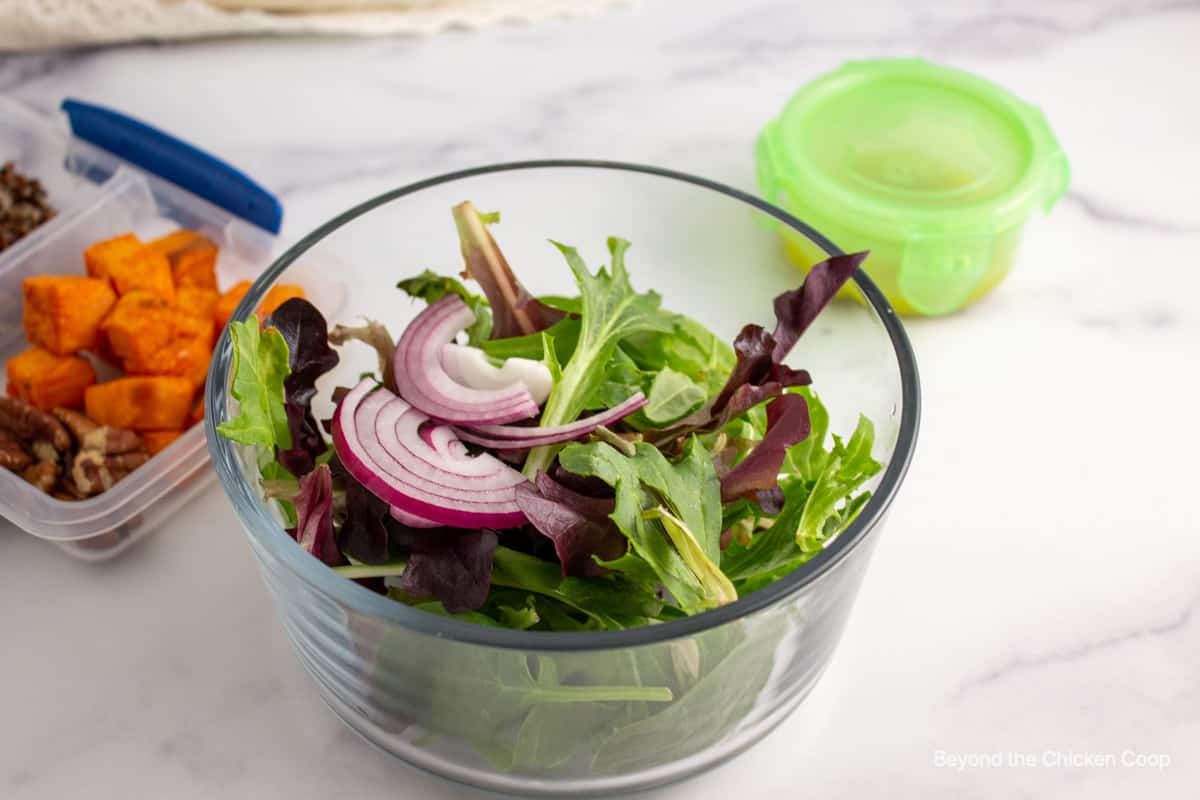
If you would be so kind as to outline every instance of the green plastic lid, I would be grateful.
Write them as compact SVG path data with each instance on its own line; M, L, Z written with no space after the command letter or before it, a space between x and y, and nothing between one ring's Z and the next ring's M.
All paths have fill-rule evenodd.
M1036 207L1048 211L1065 191L1070 177L1067 160L1040 111L995 84L968 73L913 59L851 62L803 87L763 132L758 144L759 181L764 194L821 229L824 220L837 245L855 248L880 242L900 243L896 274L880 284L902 294L906 305L924 313L946 313L964 305L986 276L995 238L1018 229ZM851 241L838 241L835 230L852 230Z

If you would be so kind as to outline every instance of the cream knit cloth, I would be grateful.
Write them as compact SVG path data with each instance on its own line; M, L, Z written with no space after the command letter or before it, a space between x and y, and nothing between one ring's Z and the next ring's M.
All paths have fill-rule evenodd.
M620 0L0 0L0 50L28 50L62 46L111 43L134 40L167 40L231 34L330 34L376 36L403 33L431 33L450 27L474 28L502 21L529 21L555 16L590 15Z

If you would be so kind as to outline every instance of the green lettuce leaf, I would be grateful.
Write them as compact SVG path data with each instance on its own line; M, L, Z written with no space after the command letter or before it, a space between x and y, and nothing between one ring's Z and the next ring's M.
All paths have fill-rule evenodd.
M655 376L647 394L648 403L641 411L650 422L660 426L678 420L699 407L707 398L705 388L694 381L685 374L665 365Z
M736 600L735 588L719 569L722 516L719 482L710 455L696 437L689 438L679 462L671 463L656 447L638 442L632 457L624 455L611 446L600 442L568 445L559 455L561 467L578 475L598 478L616 490L616 505L612 518L630 541L630 553L603 566L621 571L637 580L644 580L648 571L663 585L681 609L690 614Z
M258 319L252 314L246 321L230 323L233 353L231 394L240 403L238 416L218 424L217 429L222 436L242 444L257 445L267 448L290 448L292 443L285 408L284 380L289 373L289 356L287 344L279 332L273 328L260 331Z

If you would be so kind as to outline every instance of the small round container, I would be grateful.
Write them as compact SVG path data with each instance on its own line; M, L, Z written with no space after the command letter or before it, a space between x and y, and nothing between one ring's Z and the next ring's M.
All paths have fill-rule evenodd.
M872 482L873 497L852 523L815 558L770 586L703 614L641 628L581 633L511 630L471 624L402 605L340 576L297 546L262 493L253 454L216 434L215 425L230 416L230 338L221 335L206 390L208 442L218 475L238 515L296 653L330 709L367 741L405 761L455 780L520 796L603 796L655 786L719 764L761 739L802 703L830 662L891 501L899 488L914 447L919 406L916 364L900 322L874 284L860 272L851 288L862 302L837 302L824 311L790 359L810 369L832 416L831 430L852 430L860 412L875 421L875 458L887 466ZM330 324L373 317L397 334L420 309L393 288L397 280L427 267L448 274L462 267L450 206L467 199L503 214L494 234L521 280L535 293L569 293L572 278L546 237L574 244L593 267L603 263L605 237L618 234L632 242L627 261L635 287L660 291L666 307L691 315L728 340L747 322L770 322L774 295L797 286L799 276L760 223L770 219L833 253L833 246L808 226L756 198L699 178L649 167L592 161L555 161L494 165L425 180L372 198L319 227L286 253L255 283L233 316L244 319L274 281L288 281L300 258L319 260L327 250L351 261L358 272L341 315L323 306ZM376 366L370 347L345 347L336 370L321 379L319 399ZM546 695L544 681L563 689Z
M1069 185L1068 161L1040 111L995 84L971 74L913 59L851 62L803 87L763 131L756 145L758 180L764 196L814 226L847 251L872 250L865 268L901 314L945 315L959 310L992 290L1010 270L1025 222L1036 207L1048 212ZM790 256L804 268L824 258L824 253L785 226L779 227Z

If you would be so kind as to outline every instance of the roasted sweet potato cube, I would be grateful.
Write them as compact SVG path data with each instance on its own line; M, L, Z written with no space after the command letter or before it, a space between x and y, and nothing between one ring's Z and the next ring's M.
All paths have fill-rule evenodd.
M216 266L218 251L217 245L213 241L202 235L190 230L180 230L152 242L148 246L165 255L169 260L176 288L187 287L217 289Z
M222 294L215 307L213 317L216 331L219 333L229 321L235 309L252 285L252 281L240 281Z
M159 295L145 291L133 291L121 297L103 322L101 326L111 350L122 362L141 361L150 357L169 344L174 336L174 329L177 312L168 301Z
M143 245L133 233L126 233L111 239L95 243L84 251L84 258L86 270L88 276L101 279L110 279L110 265L118 264L142 249Z
M147 431L139 434L144 448L149 455L154 455L166 448L181 436L184 431L178 430L166 430L162 431Z
M200 237L199 233L190 229L180 228L171 233L148 242L146 246L170 257L171 253L178 251Z
M191 408L194 384L186 378L170 376L128 377L91 386L85 392L85 413L100 424L139 431L179 429L184 426Z
M118 294L123 295L133 291L147 291L161 296L169 301L174 301L175 289L169 262L165 256L147 247L144 247L124 259L108 265L108 276Z
M295 298L305 298L305 293L301 286L284 284L274 286L269 290L260 303L256 312L260 321L264 320L286 301Z
M67 355L95 346L98 337L101 322L116 302L116 296L106 280L78 276L40 276L25 279L23 283L24 311L24 328L29 341L59 355Z
M176 308L182 311L205 320L210 330L213 326L211 321L220 295L215 289L183 286L176 289Z
M209 318L195 315L177 308L174 315L174 335L176 340L185 340L197 342L207 349L211 349L215 340L214 330Z
M125 360L126 371L132 375L176 376L186 378L192 387L197 388L204 384L212 354L211 348L206 342L177 336L165 346L145 358Z
M173 254L169 257L173 276L177 287L190 287L217 290L216 264L218 252L216 244L205 237L199 237L191 243Z
M96 373L90 362L79 356L59 356L39 347L32 347L7 361L7 393L43 410L48 410L55 407L82 408L85 388L97 382Z

